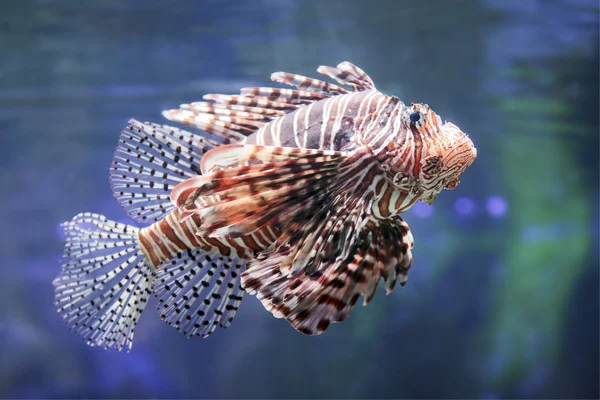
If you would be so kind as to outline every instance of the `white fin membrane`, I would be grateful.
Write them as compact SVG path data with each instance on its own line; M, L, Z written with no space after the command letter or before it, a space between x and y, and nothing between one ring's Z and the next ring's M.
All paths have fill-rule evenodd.
M242 300L244 291L240 286L240 277L242 270L245 266L245 262L236 258L232 258L221 255L218 251L208 252L201 250L191 250L181 253L159 267L153 290L159 301L159 312L162 319L188 337L197 336L207 337L214 331L216 327L227 328L232 321Z
M168 199L173 187L185 180L200 174L200 160L205 152L220 144L209 138L201 136L173 127L130 120L129 125L121 134L118 147L115 151L110 173L110 180L114 197L123 207L128 215L139 223L151 223L159 220L175 208Z
M90 213L81 213L62 225L67 236L62 271L54 281L55 289L55 303L59 313L74 332L86 340L89 345L94 346L113 347L120 351L124 348L131 349L135 327L151 293L153 278L153 267L145 261L138 243L138 228L111 221L101 215Z

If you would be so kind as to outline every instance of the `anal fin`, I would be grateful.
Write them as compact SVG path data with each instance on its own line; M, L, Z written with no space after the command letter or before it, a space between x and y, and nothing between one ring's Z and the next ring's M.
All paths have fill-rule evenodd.
M188 337L197 336L208 337L217 326L224 328L228 327L235 315L241 302L244 293L240 285L240 275L245 264L242 260L221 255L218 251L206 251L198 249L177 254L173 259L159 266L153 290L159 301L159 312L162 319Z

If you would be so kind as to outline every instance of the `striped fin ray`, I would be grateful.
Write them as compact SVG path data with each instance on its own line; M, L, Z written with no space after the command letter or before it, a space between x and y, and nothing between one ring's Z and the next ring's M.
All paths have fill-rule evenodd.
M225 145L207 152L201 162L201 169L204 173L213 169L217 166L222 167L228 167L241 165L250 161L259 161L263 163L269 163L287 161L291 158L303 157L297 163L337 158L344 154L326 150L305 149L290 147L282 147L254 145L235 144L231 145Z
M296 329L305 334L319 334L326 330L330 323L342 321L350 312L360 293L357 287L367 281L364 273L368 259L364 255L370 246L359 241L365 235L364 228L369 216L365 212L369 205L368 199L357 200L346 196L340 196L334 201L317 211L307 223L297 225L293 230L287 227L287 235L282 235L274 246L261 254L258 258L249 262L248 269L242 276L242 286L251 294L256 294L267 310L271 311L276 317L283 317Z
M224 104L205 102L192 102L194 103L180 105L180 109L188 109L200 113L231 116L253 120L270 120L285 114L283 111L274 109L247 106L231 104Z
M129 216L138 222L145 223L158 221L174 208L168 199L173 188L182 181L200 174L200 161L204 153L220 144L209 138L196 135L180 129L168 126L131 120L128 127L121 134L119 144L113 156L113 162L110 172L110 181L114 197L123 207Z
M184 109L163 110L163 115L166 119L182 123L189 126L193 126L204 131L217 136L223 138L223 143L233 143L244 140L245 137L251 134L256 130L247 126L234 123L219 115L212 114L198 113Z
M209 94L208 94L203 96L203 99L208 100L214 100L217 104L234 105L263 108L269 110L286 113L294 110L300 107L299 105L289 103L273 101L263 97L251 97L240 95Z
M258 193L245 195L244 192L239 192L235 189L224 190L220 192L218 202L187 212L197 213L203 222L197 233L207 237L239 237L251 234L262 228L281 223L288 215L288 206L292 209L303 208L310 204L321 201L323 194L319 192L335 182L335 174L328 174L322 178L321 182L310 187L305 187L307 182L314 178L314 174L304 174L295 178L296 182L292 186L282 178L279 182L262 181L261 185L252 183L251 190L258 190ZM268 174L260 173L260 179L268 178ZM281 186L277 189L268 189L274 184ZM277 171L276 167L273 171Z
M318 72L327 76L337 81L338 83L347 85L353 88L353 90L358 91L371 90L376 88L371 78L360 68L349 62L342 62L335 68L327 66L320 66L317 70Z
M396 282L404 286L408 279L408 272L412 263L412 250L414 247L414 238L407 223L399 216L394 216L392 218L372 223L370 229L374 234L374 239L372 243L372 249L376 261L375 270L368 280L367 285L361 294L365 297L364 305L368 304L374 295L377 283L381 277L384 281L387 295L392 292Z
M270 76L273 81L294 86L298 89L289 89L266 87L249 87L241 89L240 95L206 94L202 99L215 102L196 102L189 104L182 104L179 109L166 110L162 113L165 118L198 128L222 138L225 144L239 142L269 122L287 113L307 105L332 96L349 93L347 89L334 84L300 75L283 72L275 72ZM355 91L374 89L374 85L370 77L361 69L348 62L341 62L337 68L327 67L320 67L318 71L336 80L340 83L348 85Z
M360 233L357 241L344 259L323 263L321 268L310 274L302 274L290 277L281 273L277 259L249 266L247 271L242 275L242 284L250 294L256 294L267 310L271 311L275 317L283 317L297 330L305 334L314 335L324 332L331 323L341 322L347 318L360 296L364 297L364 305L368 304L374 296L377 284L382 277L385 281L386 293L390 294L396 282L406 283L408 270L412 261L411 250L414 243L407 224L398 216L396 220L377 223L370 221Z
M224 328L228 327L232 321L243 298L243 290L240 286L240 275L245 262L238 259L221 255L218 251L190 250L177 254L174 258L160 266L158 270L153 290L159 301L159 312L162 319L188 337L197 336L207 337L214 331L217 326Z
M352 253L343 262L325 263L320 269L309 274L299 274L291 277L282 273L277 259L271 256L272 260L267 263L261 263L248 269L243 275L243 285L250 295L255 293L265 308L278 318L285 318L294 328L302 333L310 335L319 334L326 330L330 323L341 322L349 315L360 294L359 285L364 285L365 277L365 271L374 270L373 262L367 257L368 247L361 241L358 246L354 247Z
M348 74L360 82L360 85L366 89L375 89L375 85L373 81L362 69L355 65L349 62L345 61L338 64L337 68L344 72Z
M234 115L223 115L215 114L211 115L204 113L200 113L190 110L182 109L178 111L182 122L183 122L189 125L204 124L217 124L232 130L234 129L239 132L245 135L250 134L265 124L264 122L258 121L254 118L250 118Z
M250 135L270 121L290 111L294 110L299 106L300 100L306 101L302 95L315 96L307 92L293 94L288 89L280 93L280 89L260 88L242 89L242 95L237 96L229 95L211 94L203 96L205 100L213 100L215 103L203 102L197 102L189 104L182 104L179 109L165 110L162 115L167 119L195 127L223 138L225 144L238 142ZM267 91L269 96L263 96Z
M341 152L251 145L237 146L233 145L219 148L223 150L213 152L218 155L234 153L229 158L235 159L235 153L239 155L238 161L251 159L263 161L263 164L254 164L221 170L199 177L190 179L176 187L172 194L172 201L180 207L192 213L199 213L203 221L200 233L210 236L237 235L249 234L266 225L284 221L290 212L302 208L311 203L317 203L328 195L326 189L333 186L339 177L338 168L345 159L345 153ZM196 199L217 195L220 199L211 205L198 207Z
M319 196L318 192L324 185L314 187L309 189L303 188L307 180L305 179L289 187L274 190L264 191L259 194L218 203L214 206L208 206L203 208L199 215L203 219L204 225L199 229L198 234L210 237L241 237L255 232L260 229L273 224L281 223L283 212L288 206L295 207L304 207L313 202L319 201L320 197L311 200L310 196ZM334 180L326 181L328 184Z
M391 235L381 236L369 225L373 196L373 176L380 174L377 163L367 151L360 149L350 153L246 145L237 147L240 161L254 157L266 163L225 169L193 179L196 183L187 188L189 181L174 190L174 201L190 205L182 199L191 196L218 195L219 199L215 204L199 207L192 211L198 213L203 222L199 233L203 236L223 236L248 234L265 225L278 226L278 236L273 244L248 263L247 269L242 275L242 285L249 293L256 294L266 308L276 316L285 318L297 329L305 333L316 334L324 331L329 323L340 321L348 315L359 294L365 295L375 272L388 279L397 278L396 269L383 261L378 264L379 254L384 259L396 244ZM323 164L308 161L308 155L318 155L323 159ZM360 243L365 234L372 239L368 244ZM381 243L383 250L379 251L372 242ZM230 146L222 152L236 151L236 147Z
M294 104L308 104L328 97L329 95L318 92L312 92L304 90L283 89L266 87L253 87L249 88L242 88L240 93L244 96L253 97L260 97L268 99L269 101L273 101Z
M328 95L331 94L335 95L349 93L346 89L331 83L316 79L307 77L300 75L283 72L276 72L271 75L271 80L276 82L294 86L299 89L310 92L314 92Z
M153 267L147 263L140 251L137 228L108 220L104 216L90 213L81 213L63 225L67 237L62 271L54 281L55 291L55 303L59 313L74 332L86 340L92 346L114 347L120 350L124 347L130 349L132 344L134 329L150 295L150 291L153 280Z
M314 208L314 212L303 221L292 221L283 228L284 233L280 236L272 247L259 255L256 260L250 262L248 272L244 278L243 284L249 291L258 292L260 300L273 297L282 299L283 294L274 289L268 280L257 280L253 275L265 269L269 271L270 280L273 284L281 278L279 283L297 276L320 275L329 263L338 263L346 258L358 236L357 232L365 222L365 200L347 196L339 196L333 201L322 204Z

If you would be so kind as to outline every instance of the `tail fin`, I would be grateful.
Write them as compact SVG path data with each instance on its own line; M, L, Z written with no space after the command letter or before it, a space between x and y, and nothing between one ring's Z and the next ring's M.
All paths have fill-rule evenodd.
M63 223L64 230L67 236L62 271L54 281L55 289L55 303L59 313L74 332L86 340L92 346L114 347L120 351L124 347L131 350L134 329L150 295L154 276L153 268L141 252L138 239L138 228L111 221L101 215L90 213L77 214L71 221Z

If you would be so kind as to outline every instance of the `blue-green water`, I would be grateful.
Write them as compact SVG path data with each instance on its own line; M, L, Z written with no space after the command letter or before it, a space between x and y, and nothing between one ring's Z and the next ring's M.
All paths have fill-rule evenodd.
M503 1L307 0L202 1L110 0L87 2L72 0L4 0L0 5L0 110L2 261L0 269L0 398L92 397L399 398L597 398L599 384L598 229L599 157L598 2L594 0ZM130 118L163 122L160 111L199 99L203 93L236 93L241 87L267 84L270 72L282 70L314 76L318 65L334 65L347 59L366 70L380 89L404 100L428 103L441 117L463 128L475 142L479 156L455 191L442 193L432 208L421 204L405 215L415 235L414 263L407 286L386 297L381 289L369 307L357 307L349 318L318 337L304 337L266 312L255 298L247 297L231 327L208 338L188 340L160 320L151 302L137 329L133 352L122 354L88 347L68 330L54 310L52 280L58 273L63 244L59 223L82 211L93 211L131 223L109 193L108 169L120 130Z

